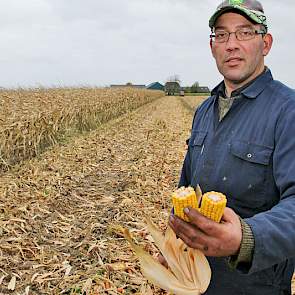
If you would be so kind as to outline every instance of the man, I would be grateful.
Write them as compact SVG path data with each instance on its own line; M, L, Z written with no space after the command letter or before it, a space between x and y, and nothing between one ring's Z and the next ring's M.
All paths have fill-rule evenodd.
M185 222L172 214L168 223L175 232L188 246L199 249L207 256L212 270L212 279L205 295L234 295L243 294L276 295L291 294L291 278L294 270L295 242L295 91L273 79L271 72L264 64L264 58L270 51L272 44L272 36L268 31L266 18L261 4L254 0L225 0L217 9L208 23L212 31L210 42L211 50L219 71L225 79L212 91L211 96L197 109L193 122L192 131L179 185L196 187L199 183L203 192L215 190L224 193L229 200L221 224L210 220L189 207L184 210L191 223Z

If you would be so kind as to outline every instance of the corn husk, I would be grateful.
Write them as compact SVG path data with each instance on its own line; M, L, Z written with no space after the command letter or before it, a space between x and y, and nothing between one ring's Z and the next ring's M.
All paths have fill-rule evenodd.
M124 230L125 237L129 242L132 248L138 257L140 262L142 273L151 283L167 291L177 295L195 295L204 293L208 287L211 277L211 270L208 262L205 256L201 251L187 247L181 239L177 239L175 234L169 225L164 236L149 219L146 219L148 229L153 238L156 245L168 263L169 268L167 269L148 253L139 246L135 244L128 230Z

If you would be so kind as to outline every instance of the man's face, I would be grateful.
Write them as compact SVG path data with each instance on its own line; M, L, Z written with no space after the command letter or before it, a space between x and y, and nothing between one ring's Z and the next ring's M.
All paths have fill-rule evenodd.
M253 39L245 41L237 41L235 34L230 34L229 41L222 43L212 42L210 43L213 56L214 56L219 71L224 77L225 82L241 86L252 80L264 70L264 58L268 53L271 47L272 39L270 35L263 36L257 34ZM259 30L261 29L259 25L254 25L244 17L236 13L228 12L230 13L225 13L218 18L215 25L215 31L220 29L229 32L234 32L240 28L249 27Z

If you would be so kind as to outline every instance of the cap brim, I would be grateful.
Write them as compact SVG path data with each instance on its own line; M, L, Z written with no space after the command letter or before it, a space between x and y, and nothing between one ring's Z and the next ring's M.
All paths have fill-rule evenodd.
M263 24L263 23L258 17L256 14L243 7L236 5L232 5L234 6L227 6L220 9L215 12L212 16L209 21L209 27L212 28L213 28L218 17L219 17L226 12L235 10L241 13L247 17L254 22L259 24Z

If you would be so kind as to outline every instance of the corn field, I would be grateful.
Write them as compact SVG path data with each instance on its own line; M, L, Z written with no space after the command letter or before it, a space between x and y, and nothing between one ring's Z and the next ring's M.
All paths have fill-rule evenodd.
M97 128L97 126L111 119L121 115L157 98L163 93L144 90L140 91L135 91L131 89L119 89L115 90L107 89L101 89L81 88L79 89L38 89L30 90L0 91L0 118L1 122L0 131L0 168L5 169L22 160L27 159L40 154L47 147L53 145L75 132L88 131Z
M146 228L143 216L147 214L164 231L171 208L171 191L176 188L183 159L186 149L185 142L189 135L193 111L204 98L163 97L161 92L121 89L40 89L27 91L1 91L1 153L0 206L0 294L42 295L61 294L133 294L160 295L169 294L150 284L141 274L137 260L121 232L122 227L129 228L136 241L156 257L157 251Z

